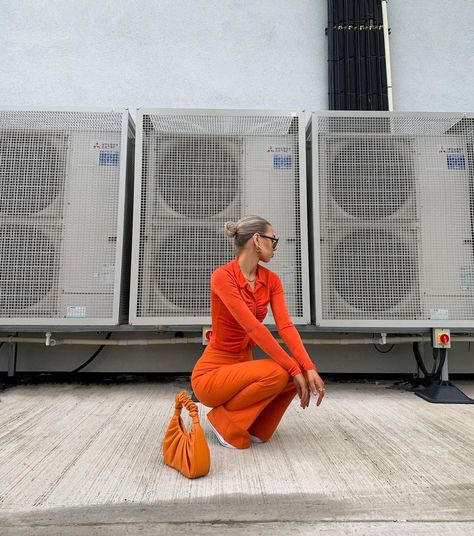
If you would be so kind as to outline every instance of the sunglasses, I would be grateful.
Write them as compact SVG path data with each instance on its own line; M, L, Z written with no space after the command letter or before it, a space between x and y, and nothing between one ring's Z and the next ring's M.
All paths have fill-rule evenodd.
M274 237L259 233L259 236L272 240L272 245L273 249L276 249L277 245L279 241L279 238Z

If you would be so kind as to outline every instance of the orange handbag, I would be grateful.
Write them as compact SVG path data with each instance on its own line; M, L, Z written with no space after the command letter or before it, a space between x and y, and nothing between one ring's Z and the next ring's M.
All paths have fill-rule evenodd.
M210 469L210 454L208 444L199 420L198 409L196 405L185 391L183 391L177 394L175 402L175 412L166 432L163 444L163 455L165 463L179 471L185 476L191 479L206 475ZM188 410L193 422L190 432L187 431L181 416L181 411L183 406Z

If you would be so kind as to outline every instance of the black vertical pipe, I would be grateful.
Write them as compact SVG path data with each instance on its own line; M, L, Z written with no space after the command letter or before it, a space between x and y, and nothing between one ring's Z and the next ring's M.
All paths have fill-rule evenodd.
M328 90L329 108L334 110L334 102L333 102L335 90L334 63L334 44L333 33L331 30L333 23L333 16L331 2L328 0L327 6L328 14L328 27L326 30L326 35L328 39Z
M385 66L385 61L384 44L380 40L380 36L383 35L383 30L379 30L380 26L379 22L382 18L381 2L374 2L373 11L374 9L374 23L373 38L375 46L375 51L376 55L375 62L375 67L377 83L377 109L381 109L382 107L383 88L382 86L383 74Z
M344 96L345 92L344 81L344 71L343 58L344 54L343 50L343 34L339 30L335 33L337 45L337 74L338 86L337 103L338 109L344 109L345 105ZM337 13L336 24L338 28L341 26L341 15L338 9Z
M328 0L328 26L327 30L328 44L328 72L329 78L328 87L329 109L356 110L384 110L388 109L387 87L385 65L385 49L383 37L383 24L381 4L381 0Z
M350 81L349 56L348 39L348 31L343 31L342 33L344 41L344 65L345 99L345 109L351 109L350 94L350 88L351 90ZM347 0L343 0L343 27L347 29L349 15L348 10Z

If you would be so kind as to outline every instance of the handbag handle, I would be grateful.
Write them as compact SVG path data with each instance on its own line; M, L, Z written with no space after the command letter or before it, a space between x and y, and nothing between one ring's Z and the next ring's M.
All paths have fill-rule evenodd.
M199 418L197 405L193 402L191 398L186 391L182 391L176 395L175 404L175 410L174 415L177 416L181 415L181 411L183 406L188 410L190 416L195 424L199 424Z

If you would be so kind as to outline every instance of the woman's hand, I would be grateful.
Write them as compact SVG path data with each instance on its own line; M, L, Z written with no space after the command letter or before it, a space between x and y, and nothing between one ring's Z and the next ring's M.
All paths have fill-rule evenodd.
M304 409L309 405L310 395L305 378L302 373L300 373L293 376L293 381L296 387L297 391L300 401L300 406Z
M315 370L309 370L305 371L305 375L307 384L314 396L318 396L318 399L316 405L319 406L324 398L325 392L324 382L319 375Z

